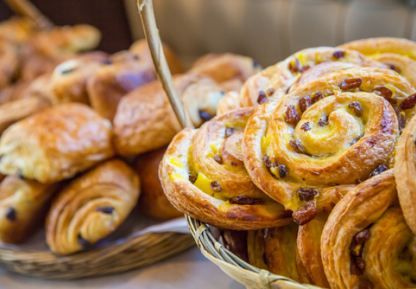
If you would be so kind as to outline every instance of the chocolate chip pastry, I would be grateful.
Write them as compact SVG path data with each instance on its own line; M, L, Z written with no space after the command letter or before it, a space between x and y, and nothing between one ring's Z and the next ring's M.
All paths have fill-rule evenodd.
M8 243L17 243L25 241L34 231L40 227L46 212L47 206L58 186L57 184L42 184L36 181L23 179L20 175L8 175L0 184L0 241Z
M139 179L135 172L122 161L116 159L101 164L83 175L76 178L58 194L57 198L53 202L46 220L46 240L49 247L54 253L65 255L70 254L86 249L111 233L126 219L136 204L140 191L140 186Z
M284 210L283 206L274 201L256 187L250 178L243 163L241 147L243 139L243 133L246 123L252 112L251 108L237 110L218 116L202 125L199 130L184 129L173 139L166 152L160 166L159 175L164 190L170 202L180 211L210 224L223 228L234 230L258 229L283 225L291 221L291 212Z
M56 182L73 176L77 173L87 169L113 156L114 152L111 141L112 134L110 122L100 117L97 113L87 106L79 103L66 103L42 111L10 126L2 135L0 141L0 172L4 174L19 174L28 179L32 179L44 183Z
M277 102L270 101L256 108L248 121L244 134L243 153L245 166L254 183L276 201L284 205L286 209L294 211L293 217L298 224L303 225L313 219L317 212L328 211L355 185L393 165L393 154L401 130L416 112L413 100L416 91L405 79L392 70L376 68L355 68L329 74L300 86Z
M100 115L112 121L114 117L120 99L129 92L147 83L157 79L156 72L153 65L149 48L145 40L139 40L133 44L129 50L119 52L111 56L106 65L100 67L96 72L89 76L88 83L88 94L91 105ZM164 45L164 53L169 67L172 74L176 74L182 72L182 68L179 60L174 53L170 50L168 46Z
M225 99L221 101L228 104L226 108L220 107L222 112L240 107L249 107L256 106L265 102L270 99L274 101L278 101L294 87L298 86L299 84L331 72L351 68L356 66L363 67L389 67L384 64L366 57L357 51L340 48L324 47L316 47L303 50L292 55L284 60L261 71L248 79L245 83L238 97L232 95L230 99ZM308 74L303 76L304 72ZM230 105L234 102L234 106Z

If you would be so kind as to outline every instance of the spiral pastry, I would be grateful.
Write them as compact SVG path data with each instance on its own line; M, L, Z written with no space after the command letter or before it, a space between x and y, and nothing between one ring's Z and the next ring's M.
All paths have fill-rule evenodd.
M25 241L34 230L38 228L45 214L45 210L57 188L57 184L42 184L35 181L26 180L17 175L8 175L0 184L0 241L8 243L17 243Z
M403 131L402 135L398 143L398 146L396 154L395 169L395 173L400 204L405 218L408 225L412 230L415 235L416 233L416 184L415 180L416 170L416 144L415 140L416 124L416 118L412 118L407 127Z
M406 39L392 38L371 38L367 39L354 41L340 46L345 49L349 49L358 51L372 59L384 63L404 77L416 88L416 43Z
M302 74L312 68L320 64L331 62L342 62L341 66L328 66L324 65L315 71L315 75L322 75L326 73L335 71L338 69L352 68L345 63L352 65L368 67L387 67L381 63L367 58L359 52L340 48L322 47L312 48L303 50L292 55L275 65L271 66L251 77L246 81L239 96L239 101L235 104L234 108L256 106L263 103L268 99L272 99L278 101L284 96L297 81Z
M333 73L304 84L283 98L280 104L270 101L255 109L247 124L244 136L243 154L245 166L255 184L287 209L295 211L293 219L300 224L304 224L311 220L317 212L331 209L346 192L351 189L351 185L366 179L372 174L376 174L386 169L390 163L399 133L399 128L404 127L406 123L415 113L415 90L407 81L392 70L375 68L358 68ZM394 103L394 109L388 101Z
M405 222L402 211L398 205L396 187L393 170L388 170L364 182L348 193L335 207L331 213L324 228L321 239L321 252L325 273L332 288L414 288L416 284L416 267L414 262L416 255L416 238Z
M290 221L291 212L285 211L283 207L271 199L253 184L244 166L241 148L243 137L243 132L247 121L253 109L240 109L219 116L204 124L198 131L186 129L176 135L165 154L160 167L159 174L165 193L172 204L182 212L200 220L219 227L234 230L248 230L283 225Z
M87 248L114 231L127 217L136 204L139 196L139 179L132 169L123 162L119 160L110 160L98 166L89 172L77 178L61 191L54 201L52 205L46 221L46 240L48 245L52 251L58 254L70 254Z

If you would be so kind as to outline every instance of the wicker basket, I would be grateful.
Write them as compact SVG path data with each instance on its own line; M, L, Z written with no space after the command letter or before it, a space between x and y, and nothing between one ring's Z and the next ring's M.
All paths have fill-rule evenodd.
M209 227L208 227L203 223L191 217L187 216L186 218L191 232L198 246L205 257L218 266L228 275L248 288L253 289L293 289L320 288L318 287L306 284L300 284L286 277L275 275L265 270L261 270L252 266L239 258L221 245L214 237Z
M97 276L118 273L126 271L135 268L148 265L179 253L189 248L194 245L191 235L171 232L165 233L151 233L145 234L121 243L117 243L109 246L68 256L58 256L49 251L29 251L27 252L9 249L0 248L0 264L10 271L30 276L48 279L74 279L92 276Z

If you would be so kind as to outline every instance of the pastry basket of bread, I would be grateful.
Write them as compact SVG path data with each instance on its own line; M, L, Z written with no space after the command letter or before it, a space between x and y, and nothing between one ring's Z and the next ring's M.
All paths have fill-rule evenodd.
M416 288L416 187L415 180L416 76L416 43L405 39L389 38L374 38L355 41L336 47L321 47L304 49L248 78L240 90L228 92L218 101L217 115L196 129L188 125L186 113L170 83L170 76L160 55L160 43L152 14L152 2L143 0L140 7L149 18L146 36L153 45L154 52L153 59L160 77L165 80L165 89L183 129L176 134L165 153L159 168L159 176L166 196L177 209L186 214L190 230L204 256L217 265L226 273L249 288Z

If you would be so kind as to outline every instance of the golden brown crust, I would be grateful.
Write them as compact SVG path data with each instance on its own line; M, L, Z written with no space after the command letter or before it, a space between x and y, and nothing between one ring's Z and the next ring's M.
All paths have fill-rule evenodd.
M188 72L198 74L202 74L207 76L219 83L226 83L232 80L239 80L242 85L245 81L250 77L259 71L259 65L252 58L234 54L227 53L225 54L208 54L198 59L193 65L193 66Z
M408 125L403 131L402 135L398 143L395 165L395 173L399 198L402 209L407 223L415 235L416 233L416 185L415 181L416 169L416 152L415 143L416 123L416 119L415 117L411 119Z
M373 38L358 40L347 43L340 46L341 48L355 50L361 52L362 54L370 56L370 57L385 53L393 53L402 55L416 60L416 43L407 39L401 38L387 38Z
M320 243L322 232L325 224L328 218L329 213L323 212L318 214L313 220L303 226L299 226L297 241L297 247L299 254L299 256L311 280L311 284L324 288L330 288L327 279L325 275L323 266L321 258L321 254Z
M89 172L73 180L67 187L62 190L54 201L52 205L46 221L46 238L48 245L53 252L59 254L70 254L85 249L86 246L94 244L115 230L127 217L136 204L139 194L139 179L133 170L120 160L112 160L100 165Z
M166 152L159 169L159 174L165 193L172 204L181 211L193 217L213 225L232 230L249 230L282 225L289 222L291 212L284 211L283 207L270 199L252 183L242 163L241 148L241 139L246 120L251 113L251 109L243 109L219 116L204 124L199 131L186 129L177 134Z
M136 55L129 51L122 51L112 57L113 61L110 65L103 66L94 73L88 80L88 94L92 107L102 116L112 121L114 117L120 99L129 92L143 85L156 79L156 74L152 63L145 59L151 55ZM116 60L122 58L122 60Z
M365 274L356 269L360 269L368 273L367 268L357 267L355 262L356 258L366 257L355 251L355 245L352 245L353 239L356 240L356 235L366 229L383 215L389 207L397 203L397 196L393 170L389 170L367 180L348 193L335 207L331 213L324 228L321 239L321 252L325 273L332 288L354 288L363 282L368 282L368 277L373 282L371 275ZM367 240L364 244L364 250L367 249L368 234ZM383 236L388 236L389 232L385 231ZM352 256L352 252L356 252L357 257ZM385 288L400 288L395 286ZM388 279L387 273L384 279ZM370 239L374 237L370 234Z
M158 175L159 166L167 147L162 148L146 153L139 156L136 162L136 169L138 172L141 182L141 194L139 202L140 211L144 214L153 218L160 219L170 219L184 215L174 208L167 199L163 191Z
M3 180L0 185L0 241L8 243L17 243L25 241L27 237L37 229L44 216L45 210L57 186L49 184L43 184L33 181L21 179L17 176L10 175Z
M117 152L121 155L135 155L158 148L162 147L168 144L180 128L179 124L167 98L159 81L155 81L144 85L133 91L121 99L114 120L114 128L115 136L114 141ZM208 77L190 74L174 76L174 81L178 94L181 98L194 126L200 126L204 120L201 117L201 112L205 112L209 116L214 116L217 106L218 100L223 97L223 92L221 87Z
M11 125L46 108L50 107L51 103L46 99L39 97L34 96L28 98L20 99L8 102L0 106L0 135Z
M364 67L387 67L381 63L367 58L363 55L356 51L329 47L319 47L315 48L311 48L300 51L290 56L284 60L272 66L271 66L251 77L246 81L241 91L239 98L239 103L237 103L235 108L240 107L249 107L258 105L259 91L265 92L268 97L276 101L278 101L285 95L292 85L297 81L298 77L308 69L325 62L336 62L338 61ZM331 67L332 72L335 67Z
M20 17L14 16L7 20L0 23L0 38L9 40L16 43L21 44L25 43L28 39L30 35L36 32L36 27L34 22L28 18L24 17Z
M392 70L373 68L362 68L342 71L327 75L303 85L284 97L280 103L268 102L256 108L247 125L245 132L243 151L244 161L249 173L255 184L288 209L296 210L307 202L313 201L317 211L326 210L338 202L340 194L347 192L355 182L365 180L379 165L389 165L399 132L397 118L392 106L383 98L371 91L376 87L389 87L395 91L393 97L399 106L409 96L416 91L407 81ZM313 99L319 91L324 98L309 106L302 114L300 106L301 100L308 96ZM274 163L284 166L288 172L284 177L279 176L277 166L268 171L264 161L265 155ZM361 80L358 92L356 87L346 92L345 81ZM316 190L304 198L297 190L306 188ZM415 114L415 107L403 111L407 120Z
M43 183L56 181L68 178L114 155L111 140L112 135L110 123L102 118L90 108L84 105L76 103L67 103L47 109L10 126L2 136L0 142L0 172L7 174L14 174L18 172L28 179L35 179Z

